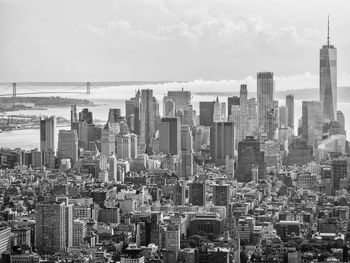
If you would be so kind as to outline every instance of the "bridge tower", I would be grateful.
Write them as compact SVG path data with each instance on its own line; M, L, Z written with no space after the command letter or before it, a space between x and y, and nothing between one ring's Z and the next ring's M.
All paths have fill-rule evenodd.
M16 97L16 84L14 81L12 85L13 89L13 97Z
M90 82L87 82L86 85L86 94L88 94L89 96L90 92Z

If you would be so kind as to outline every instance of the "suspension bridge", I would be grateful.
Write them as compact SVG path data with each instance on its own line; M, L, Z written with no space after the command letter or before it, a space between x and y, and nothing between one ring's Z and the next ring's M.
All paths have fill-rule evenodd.
M71 83L68 85L55 85L51 86L50 84L44 85L40 85L40 86L17 82L9 83L0 86L0 97L15 97L23 95L28 95L51 94L90 94L93 86L90 82L82 83ZM55 90L51 89L55 88Z

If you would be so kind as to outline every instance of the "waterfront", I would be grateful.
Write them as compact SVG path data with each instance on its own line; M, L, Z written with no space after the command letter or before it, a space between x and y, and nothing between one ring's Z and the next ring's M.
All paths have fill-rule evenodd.
M170 90L180 90L182 85L174 83L172 85L168 84L159 86L155 85L120 87L105 87L94 90L91 95L79 94L70 95L70 97L75 98L88 99L97 105L89 108L93 113L94 119L100 120L103 124L107 120L108 114L108 110L111 108L120 108L123 115L125 110L125 100L133 97L137 88L154 88L154 95L159 101L160 112L162 116L163 97L166 92L165 87ZM39 129L29 129L27 130L14 130L0 133L0 142L2 147L16 148L17 147L28 150L34 148L39 148ZM54 115L63 117L69 120L70 118L70 107L53 107L45 110L25 110L6 112L4 114L13 115L26 115L49 116ZM199 101L211 101L215 99L216 95L198 95L194 93L192 97L193 108L195 109L199 115ZM301 100L295 100L295 134L297 133L298 119L300 119L302 112ZM345 117L350 116L350 103L338 103L338 110L343 111ZM346 118L345 120L346 130L350 130L350 121ZM227 101L227 97L219 96L221 102ZM232 90L232 95L236 95L238 87ZM70 127L57 127L57 130L62 129L67 129ZM284 105L284 100L279 100L280 105ZM252 92L250 98L256 95ZM84 107L78 107L79 112ZM305 98L306 100L310 100L310 98Z

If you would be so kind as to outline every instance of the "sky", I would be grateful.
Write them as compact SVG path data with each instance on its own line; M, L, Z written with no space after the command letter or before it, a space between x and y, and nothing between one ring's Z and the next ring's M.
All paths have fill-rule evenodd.
M350 51L349 16L350 0L295 0L291 1L279 0L94 0L0 0L0 81L110 81L159 80L194 81L198 83L206 83L208 89L215 87L215 83L235 85L241 82L254 83L258 71L270 71L274 72L278 89L318 88L319 49L326 42L327 30L327 16L330 15L330 31L331 43L338 48L338 86L350 86Z

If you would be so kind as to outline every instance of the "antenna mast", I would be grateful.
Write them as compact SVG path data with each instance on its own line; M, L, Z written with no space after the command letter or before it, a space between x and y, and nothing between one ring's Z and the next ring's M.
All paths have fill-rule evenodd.
M327 45L329 48L330 44L330 38L329 33L330 29L330 25L329 14L328 17L328 24L327 39Z

